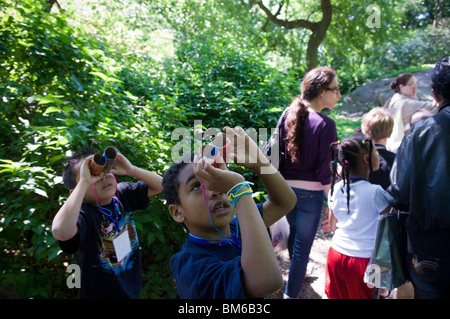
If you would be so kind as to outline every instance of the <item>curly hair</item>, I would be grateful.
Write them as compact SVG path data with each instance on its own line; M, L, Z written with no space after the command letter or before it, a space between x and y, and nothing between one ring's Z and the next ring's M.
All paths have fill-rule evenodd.
M164 174L162 181L163 190L162 191L164 197L166 201L167 205L176 204L180 204L180 201L178 195L179 181L178 177L180 172L184 167L192 162L195 154L194 153L180 159L180 161L175 162Z
M308 116L308 110L305 101L310 102L320 95L322 91L328 87L336 76L336 72L332 69L327 67L321 67L309 71L305 76L301 84L301 88L302 96L293 98L286 120L287 130L287 134L285 138L286 143L286 150L290 157L292 162L297 162L299 157L302 144L304 127L304 123Z
M435 93L436 96L443 99L445 101L450 101L450 56L446 57L437 63L433 71L431 87Z

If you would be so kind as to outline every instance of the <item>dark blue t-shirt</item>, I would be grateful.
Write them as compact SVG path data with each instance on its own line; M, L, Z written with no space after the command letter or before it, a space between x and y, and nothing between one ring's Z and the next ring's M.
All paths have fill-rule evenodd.
M172 256L170 263L180 297L186 299L242 299L247 298L241 279L242 270L240 249L231 244L220 246L200 243L187 238L180 252ZM236 218L234 218L230 224L230 228L234 233L236 230ZM258 209L262 216L262 204L257 204Z
M135 183L121 183L117 185L119 194L118 198L120 202L116 208L118 214L117 223L121 232L118 233L116 225L109 217L104 214L95 206L86 203L82 204L78 221L79 233L68 241L58 241L63 252L75 254L75 259L81 270L81 287L79 293L79 298L105 299L139 298L142 281L142 269L139 243L132 211L146 209L149 202L147 185L143 182ZM125 255L115 251L114 239L128 233L131 251ZM104 206L106 214L110 212L115 217L113 200L109 205ZM118 255L121 260L116 260Z

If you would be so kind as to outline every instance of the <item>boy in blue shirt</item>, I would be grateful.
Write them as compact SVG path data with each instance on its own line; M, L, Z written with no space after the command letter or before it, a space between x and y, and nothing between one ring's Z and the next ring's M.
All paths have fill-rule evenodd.
M245 182L243 175L228 170L221 156L213 161L196 155L192 164L189 158L184 162L173 164L163 177L163 193L167 201L172 218L177 222L184 225L190 234L181 251L171 257L170 264L181 298L228 298L232 299L264 297L280 288L282 284L282 278L267 229L271 225L291 210L296 203L296 196L280 174L271 165L249 136L239 127L233 129L226 127L225 132L232 141L240 140L246 143L235 144L234 153L227 154L238 164L251 169L261 178L267 190L269 198L264 204L257 206L252 198L250 184ZM269 170L272 170L271 174L263 174ZM233 216L236 210L237 220ZM232 196L227 198L227 192Z

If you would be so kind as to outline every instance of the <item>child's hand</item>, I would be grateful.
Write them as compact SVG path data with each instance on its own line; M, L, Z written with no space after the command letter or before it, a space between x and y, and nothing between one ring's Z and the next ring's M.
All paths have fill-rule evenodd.
M228 171L224 162L220 157L218 162L216 160L217 168L213 167L214 160L205 158L200 158L197 154L194 159L194 173L201 184L203 184L208 190L217 192L226 193L234 186L244 180L243 176L235 172Z
M232 146L230 150L229 155L233 160L236 164L241 165L248 168L253 170L254 172L258 172L262 165L270 165L269 160L264 155L255 142L246 133L241 127L236 127L233 129L229 127L225 127L224 130L232 142Z
M92 175L89 168L89 163L92 158L93 160L94 155L92 155L85 158L80 167L80 182L85 181L90 185L94 184L98 181L103 178L104 174L103 172L99 174L101 175L96 176Z
M126 157L119 153L116 156L113 168L111 169L111 173L116 174L114 175L130 176L130 174L134 167Z

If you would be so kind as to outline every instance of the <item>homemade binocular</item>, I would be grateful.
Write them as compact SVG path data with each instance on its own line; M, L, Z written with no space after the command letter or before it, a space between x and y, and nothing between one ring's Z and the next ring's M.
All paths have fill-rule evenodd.
M117 150L114 147L111 146L107 147L102 155L98 153L94 154L94 157L90 160L89 164L89 168L92 175L97 176L101 174L103 172L108 173L113 168L117 154Z
M200 147L199 154L200 152L201 156L214 159L220 155L222 155L223 158L226 164L227 156L227 149L228 147L231 143L230 139L224 136L223 135L221 139L217 138L213 140L211 144L204 145ZM213 166L213 167L217 167L219 165L215 162L214 161Z

